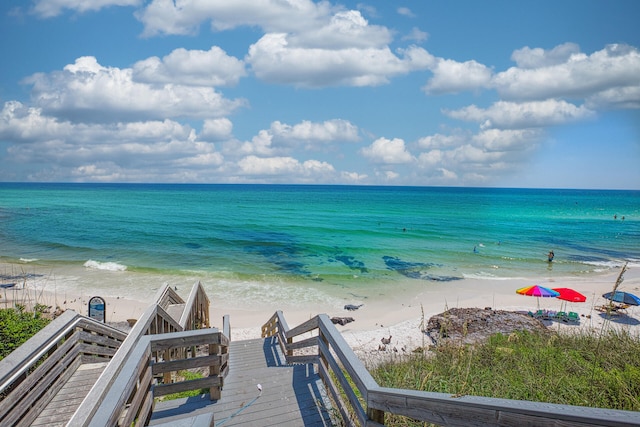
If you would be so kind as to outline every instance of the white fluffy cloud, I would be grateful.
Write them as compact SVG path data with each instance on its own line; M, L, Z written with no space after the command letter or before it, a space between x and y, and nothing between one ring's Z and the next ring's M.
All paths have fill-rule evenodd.
M573 43L565 43L555 47L550 50L545 50L541 48L534 48L526 47L516 50L512 54L511 59L517 64L518 68L525 69L532 69L552 66L561 64L567 62L574 54L578 54L580 50L579 46Z
M392 39L391 31L384 27L371 25L363 17L359 11L350 10L337 12L329 18L327 23L317 28L306 29L290 35L287 40L292 47L296 47L312 49L316 48L323 49L338 49L353 48L362 49L383 47L389 44Z
M61 0L35 0L31 12L36 15L43 18L49 18L54 17L62 13L65 9L82 13L93 11L97 11L104 8L112 6L137 6L141 5L143 0Z
M318 142L347 141L359 141L358 128L346 120L335 119L320 123L316 123L306 120L295 125L290 125L277 121L271 124L270 133L282 141L307 142L311 143Z
M577 52L574 46L565 47L562 55L553 55L531 49L518 51L516 57L519 64L526 64L525 68L513 67L494 76L492 84L504 100L539 100L553 98L593 99L595 103L601 92L627 94L625 102L629 102L628 95L640 86L640 52L634 47L619 44L615 44L589 55ZM615 100L608 99L608 104L615 104ZM547 60L550 55L554 60Z
M18 140L22 142L9 147L8 152L14 162L37 167L47 165L37 171L27 171L29 179L52 180L129 181L156 180L159 175L180 182L195 171L193 167L198 166L201 172L222 164L223 157L212 144L199 140L194 130L189 126L170 120L101 124L74 123L43 115L41 109L24 106L16 101L6 102L0 114L0 140ZM6 171L2 177L9 180L12 176Z
M432 63L433 57L423 49L413 46L400 52L400 57L394 55L388 47L378 48L355 48L351 47L340 49L305 48L289 46L288 35L282 33L271 33L264 36L250 47L246 60L257 77L271 83L286 84L304 87L317 87L342 85L351 86L374 86L387 83L391 77L426 68Z
M462 120L477 122L484 128L519 129L533 127L543 127L564 124L592 117L595 113L583 106L579 107L562 100L549 99L549 100L518 103L498 101L486 110L473 105L457 110L444 112L450 117Z
M35 105L48 114L75 121L103 122L174 118L186 116L200 118L225 116L244 104L243 100L228 100L210 87L195 87L171 84L153 85L135 82L132 77L132 70L101 66L94 57L81 57L61 71L53 72L49 74L37 73L24 81L33 85L32 96Z
M238 161L238 166L242 174L253 176L282 176L286 178L297 177L301 178L303 177L314 178L328 174L332 175L335 171L333 167L328 163L315 160L309 160L304 162L300 162L296 159L291 157L273 157L263 158L255 156L248 156Z
M176 84L188 86L232 86L237 84L240 78L246 76L246 70L242 61L228 55L220 47L214 46L208 51L197 50L177 49L161 59L157 57L151 57L138 62L132 67L132 77L135 82L158 84Z
M395 138L391 140L386 138L379 138L373 142L370 146L362 148L361 153L372 162L384 164L407 164L413 162L414 160L413 156L408 152L405 146L405 142L401 139Z
M293 125L286 124L279 121L273 122L269 129L260 130L251 140L240 143L233 141L226 143L225 153L232 156L236 154L242 155L255 154L262 156L270 156L290 154L294 149L315 150L327 145L348 142L356 142L360 140L358 128L346 120L335 119L319 123L306 121Z
M293 0L289 1L271 0L216 0L199 1L185 0L177 3L172 0L152 0L144 9L137 14L138 18L145 26L144 35L151 36L162 34L176 34L183 35L195 33L202 22L210 21L212 29L220 31L227 30L240 26L253 26L262 28L266 31L278 31L293 32L317 27L333 12L333 7L327 2L315 3L309 0Z
M221 118L217 119L208 119L204 120L201 134L201 138L214 141L219 140L223 140L228 139L232 137L233 123L227 118Z
M431 68L433 76L423 88L426 93L431 94L456 93L467 90L473 90L485 87L490 83L492 75L492 70L484 65L472 60L461 62L445 59L438 59L434 67Z

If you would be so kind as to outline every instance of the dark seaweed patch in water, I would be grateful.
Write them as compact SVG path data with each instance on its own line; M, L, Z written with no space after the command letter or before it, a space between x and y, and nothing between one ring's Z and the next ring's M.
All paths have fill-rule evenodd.
M396 257L384 256L383 259L388 269L410 278L414 279L446 282L449 281L460 280L460 277L450 276L443 276L428 274L423 271L437 264L431 263L417 263L404 261Z
M349 268L353 270L358 270L362 273L367 273L368 270L363 262L357 260L352 256L340 255L335 257L336 260L341 262Z
M184 244L185 247L191 249L200 249L203 247L200 244L191 242L188 242Z
M276 233L266 233L256 237L252 244L245 245L244 249L248 252L258 254L266 259L280 270L289 274L293 275L306 277L311 276L311 272L307 269L307 265L299 260L303 252L301 248L283 235ZM313 278L317 281L321 281L323 279Z

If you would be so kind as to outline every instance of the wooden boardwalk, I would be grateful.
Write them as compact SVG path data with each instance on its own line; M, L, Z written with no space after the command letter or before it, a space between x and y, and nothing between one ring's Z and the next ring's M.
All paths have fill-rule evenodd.
M214 426L333 426L329 415L328 402L323 385L312 364L286 365L275 337L231 342L229 353L229 372L224 382L221 400L211 402L208 395L157 403L154 409L150 425L157 425L175 423L184 418L214 412ZM258 389L258 385L262 387L262 392Z
M65 426L79 406L82 401L94 384L107 365L107 362L97 363L81 364L64 385L34 421L30 426L43 426L52 427Z

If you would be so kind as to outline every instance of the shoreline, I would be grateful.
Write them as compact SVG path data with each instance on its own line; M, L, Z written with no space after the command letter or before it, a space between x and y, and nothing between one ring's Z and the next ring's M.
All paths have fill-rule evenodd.
M263 298L244 305L211 295L210 319L213 327L221 327L222 315L230 315L233 339L259 338L261 326L278 310L282 310L289 326L294 327L318 314L324 313L331 317L353 317L354 321L343 326L335 325L359 357L367 359L380 357L379 345L382 337L393 337L388 356L393 357L392 348L408 352L431 343L422 331L430 317L452 308L490 308L495 310L535 312L537 308L558 311L572 311L580 314L580 325L575 325L552 322L551 328L576 331L601 329L606 319L594 308L609 302L601 294L611 291L621 268L604 273L573 277L502 279L467 279L449 283L428 282L421 286L392 290L382 295L349 300L344 295L325 301L273 301ZM87 316L87 301L104 289L95 288L92 294L84 288L74 290L67 285L58 290L55 281L43 274L28 278L13 288L0 289L0 308L12 307L15 303L27 305L37 303L52 307L50 311L70 309ZM145 301L124 296L102 296L107 303L106 322L119 323L138 318L151 303L157 290L153 290ZM553 288L566 287L574 289L586 296L586 301L581 303L564 302L556 298L537 298L516 294L516 289L535 284ZM635 335L640 334L640 307L631 306L625 315L612 317L609 323L613 328L623 328ZM623 281L618 289L640 295L640 265L634 263L628 267ZM109 281L124 277L112 272L86 271L89 279L99 283L110 275ZM0 268L18 270L25 271L25 265L1 264ZM358 310L350 311L343 309L346 304L363 304ZM192 287L181 285L178 293L186 299L181 291L187 292Z

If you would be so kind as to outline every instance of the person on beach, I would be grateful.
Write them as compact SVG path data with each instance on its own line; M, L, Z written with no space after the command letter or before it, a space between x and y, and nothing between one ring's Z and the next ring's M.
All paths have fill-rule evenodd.
M553 260L555 255L554 254L553 250L551 250L548 255L548 261L550 264Z

